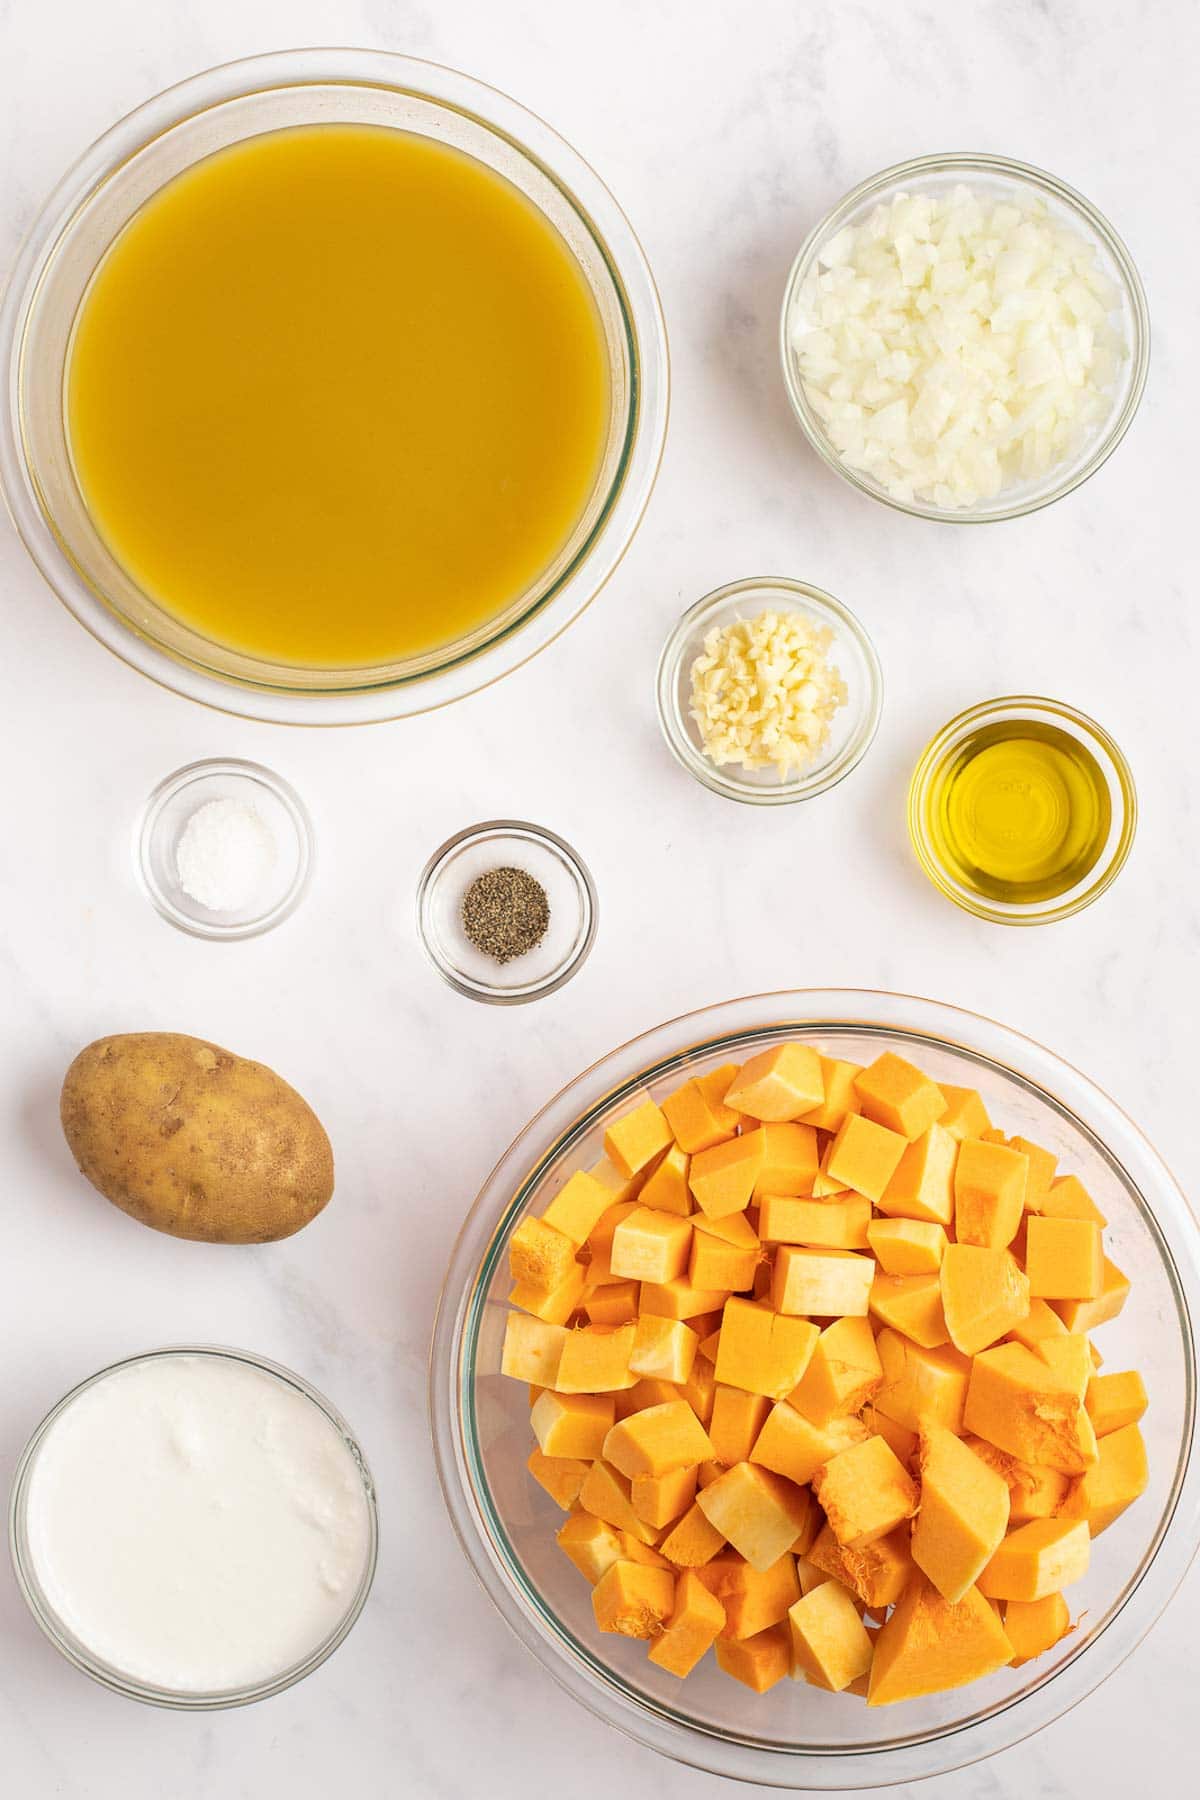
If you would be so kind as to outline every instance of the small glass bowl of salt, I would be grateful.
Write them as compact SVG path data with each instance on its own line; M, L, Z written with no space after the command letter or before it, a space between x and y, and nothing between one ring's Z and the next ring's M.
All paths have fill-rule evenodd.
M208 939L240 939L267 932L293 912L307 888L313 857L312 824L300 798L285 781L261 765L239 760L210 759L191 764L166 777L150 795L136 832L135 861L145 891L158 912L178 929Z

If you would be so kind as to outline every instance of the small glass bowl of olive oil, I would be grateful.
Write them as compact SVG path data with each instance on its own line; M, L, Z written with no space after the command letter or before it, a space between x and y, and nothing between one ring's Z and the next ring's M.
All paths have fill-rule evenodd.
M1096 722L1064 704L1039 697L1012 696L981 703L955 717L932 739L918 762L909 790L908 821L913 845L926 874L943 893L974 915L998 923L1026 925L1061 920L1093 902L1115 879L1129 854L1136 828L1137 802L1131 770L1117 744Z

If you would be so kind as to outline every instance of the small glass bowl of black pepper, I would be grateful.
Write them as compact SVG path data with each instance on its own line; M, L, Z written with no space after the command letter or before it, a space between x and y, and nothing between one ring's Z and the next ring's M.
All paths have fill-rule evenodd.
M435 969L456 991L471 998L497 1004L520 1004L550 993L563 986L586 960L597 930L598 900L592 877L576 851L555 833L524 821L491 820L469 827L442 844L425 867L417 892L417 933Z

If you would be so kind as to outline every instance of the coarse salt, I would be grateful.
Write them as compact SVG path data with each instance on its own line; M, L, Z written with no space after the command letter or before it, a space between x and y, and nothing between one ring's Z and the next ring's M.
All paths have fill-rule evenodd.
M250 906L262 891L276 861L275 839L256 810L240 801L226 798L205 802L187 820L176 849L176 871L182 891L200 905L215 913L236 913Z

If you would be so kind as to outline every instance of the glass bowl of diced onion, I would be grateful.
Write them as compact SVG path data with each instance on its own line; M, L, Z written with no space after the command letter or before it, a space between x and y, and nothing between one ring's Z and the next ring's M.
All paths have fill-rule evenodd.
M1004 157L961 152L925 156L885 170L854 188L810 233L791 267L781 315L780 346L785 385L795 413L814 448L831 467L865 493L915 517L978 524L1028 514L1073 491L1102 465L1126 433L1141 400L1149 365L1150 325L1144 289L1129 252L1107 221L1084 197L1049 173Z
M859 764L875 737L882 709L883 681L878 655L863 625L843 603L814 585L782 577L755 577L728 584L703 597L682 615L662 648L657 675L658 714L666 742L679 763L704 786L726 798L754 805L778 805L811 798L838 784ZM827 677L827 701L811 745L791 745L802 760L786 763L772 757L770 747L745 761L729 733L722 744L698 718L694 685L698 662L730 627L772 618L796 625ZM777 708L778 696L742 692L735 698L745 717L760 716ZM754 657L754 668L762 679L768 661L761 653Z
M1180 1189L1152 1146L1116 1103L1078 1071L1024 1035L961 1009L906 995L854 990L806 990L751 996L694 1012L648 1031L581 1073L548 1102L495 1165L463 1226L443 1286L430 1363L430 1407L436 1462L450 1518L473 1571L516 1638L577 1702L639 1742L688 1765L753 1782L812 1792L891 1788L953 1770L1010 1746L1057 1719L1117 1671L1161 1613L1185 1574L1200 1541L1200 1458L1195 1453L1196 1347L1191 1320L1200 1312L1200 1231ZM526 1470L533 1438L526 1386L500 1373L509 1291L508 1240L522 1218L541 1215L573 1170L596 1162L606 1126L646 1090L660 1099L685 1080L788 1039L800 1039L828 1055L866 1064L886 1049L908 1058L940 1082L978 1090L994 1123L1048 1147L1097 1199L1108 1220L1105 1245L1132 1285L1123 1312L1096 1332L1107 1370L1140 1369L1150 1398L1141 1426L1150 1470L1146 1492L1096 1539L1088 1574L1066 1592L1075 1628L1042 1656L954 1690L882 1708L786 1678L760 1696L724 1675L711 1654L682 1682L647 1660L645 1643L596 1631L589 1584L554 1541L565 1514Z

